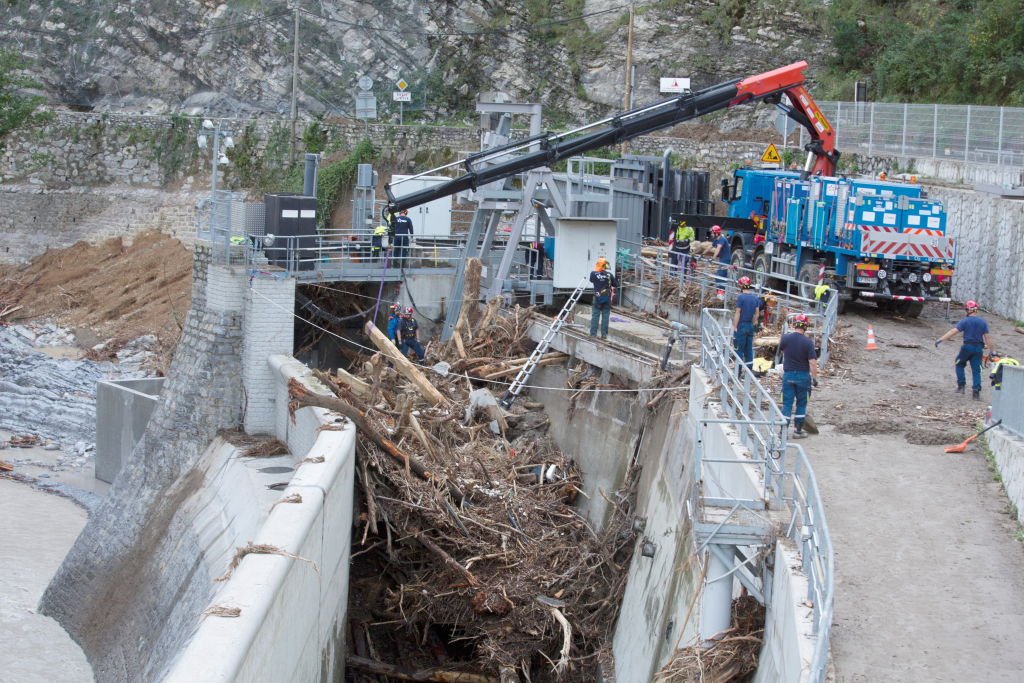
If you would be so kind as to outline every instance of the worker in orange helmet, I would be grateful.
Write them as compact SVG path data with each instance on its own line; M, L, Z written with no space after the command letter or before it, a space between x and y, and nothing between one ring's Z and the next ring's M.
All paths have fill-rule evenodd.
M598 333L598 324L600 318L600 334L602 339L606 339L608 334L610 311L618 281L614 273L609 270L609 263L605 257L599 257L595 264L595 270L591 272L589 278L594 290L590 329L590 337L596 337Z

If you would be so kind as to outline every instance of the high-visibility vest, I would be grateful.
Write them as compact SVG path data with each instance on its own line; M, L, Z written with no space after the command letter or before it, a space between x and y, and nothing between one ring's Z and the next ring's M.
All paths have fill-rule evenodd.
M1004 357L994 363L990 372L990 378L992 386L998 389L1001 388L1002 372L1003 366L1017 366L1021 365L1018 361L1012 358Z

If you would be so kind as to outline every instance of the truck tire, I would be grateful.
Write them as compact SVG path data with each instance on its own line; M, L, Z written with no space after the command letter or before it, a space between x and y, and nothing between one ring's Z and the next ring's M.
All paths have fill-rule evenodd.
M754 258L753 266L754 274L753 279L755 288L768 287L773 287L775 283L775 279L770 276L770 256L762 250Z
M741 249L733 249L731 257L730 264L734 267L734 271L738 273L737 277L743 274L737 270L747 267L746 266L745 252Z
M799 288L799 296L806 299L815 300L815 294L814 290L818 283L818 276L820 264L816 262L806 262L800 269L798 274Z
M893 309L896 314L906 318L918 318L924 310L924 302L908 301L899 301L897 302L893 302Z

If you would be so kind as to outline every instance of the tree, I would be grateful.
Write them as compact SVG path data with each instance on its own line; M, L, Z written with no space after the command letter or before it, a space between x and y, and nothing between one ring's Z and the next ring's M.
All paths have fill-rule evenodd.
M26 93L27 89L40 88L40 84L21 73L24 63L18 55L12 52L0 50L0 147L2 142L11 131L39 120L40 116L36 111L43 102L43 97Z

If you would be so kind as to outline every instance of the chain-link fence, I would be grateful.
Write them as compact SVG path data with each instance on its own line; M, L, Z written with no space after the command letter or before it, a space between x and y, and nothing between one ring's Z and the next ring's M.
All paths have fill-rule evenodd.
M870 155L892 155L946 159L977 163L1024 167L1024 109L1018 108L957 105L909 104L862 102L819 102L819 106L836 130L836 147L846 152L854 151ZM806 130L800 128L801 146L806 142Z

